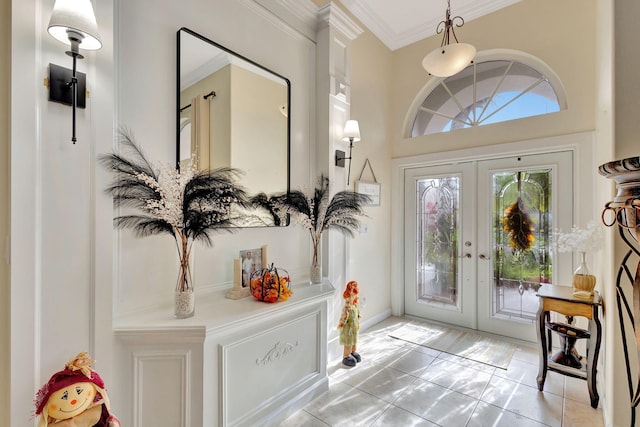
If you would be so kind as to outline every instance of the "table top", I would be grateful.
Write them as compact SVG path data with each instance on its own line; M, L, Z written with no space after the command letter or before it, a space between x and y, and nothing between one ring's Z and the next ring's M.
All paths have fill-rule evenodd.
M601 297L597 291L594 291L594 295L590 298L581 298L573 296L573 287L569 286L563 286L547 284L543 284L539 289L536 295L539 297L554 299L577 303L592 305L601 305L602 303Z
M193 331L200 337L203 330L207 334L222 330L227 330L242 322L250 322L258 318L273 316L284 310L295 310L304 305L318 300L332 298L336 290L327 279L323 279L321 284L309 284L308 281L292 284L293 295L286 301L271 303L261 302L250 296L235 300L225 298L226 290L217 291L196 295L196 311L194 317L178 320L173 317L173 306L153 307L147 310L127 314L114 318L114 327L115 333L120 335L135 332L154 332L162 333L168 330L188 332Z

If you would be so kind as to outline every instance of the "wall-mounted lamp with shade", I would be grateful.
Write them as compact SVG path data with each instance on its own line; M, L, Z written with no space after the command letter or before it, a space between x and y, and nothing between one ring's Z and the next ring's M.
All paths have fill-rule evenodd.
M93 7L90 0L56 0L47 30L51 36L63 43L70 45L70 50L65 52L72 57L72 70L52 64L49 67L49 100L72 106L72 143L76 143L76 107L85 108L86 78L84 74L76 72L76 60L85 58L79 52L80 48L87 50L96 50L102 47Z
M345 152L340 150L336 150L335 155L335 165L341 167L345 167L345 160L349 160L348 176L347 181L347 185L349 185L350 173L350 168L351 164L353 143L360 141L360 134L359 125L357 120L348 120L345 125L343 136L343 141L349 142L349 157L345 157Z

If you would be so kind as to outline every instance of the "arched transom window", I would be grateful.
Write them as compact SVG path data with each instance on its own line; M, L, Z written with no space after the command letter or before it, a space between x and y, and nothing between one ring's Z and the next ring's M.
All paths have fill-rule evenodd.
M442 132L500 122L521 118L556 112L566 107L551 83L548 77L531 66L514 60L487 60L483 62L475 62L459 73L440 81L428 94L417 110L411 131L411 137Z

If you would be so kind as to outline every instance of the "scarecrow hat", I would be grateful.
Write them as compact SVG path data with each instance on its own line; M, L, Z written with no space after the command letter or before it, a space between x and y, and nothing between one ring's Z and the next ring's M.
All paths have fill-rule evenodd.
M64 369L52 375L48 382L42 386L36 395L35 401L36 415L40 415L51 395L61 389L76 383L85 382L90 382L94 384L98 392L108 406L108 399L104 390L104 383L100 376L89 366L96 361L90 359L86 352L82 352L66 364ZM95 398L98 399L98 393Z

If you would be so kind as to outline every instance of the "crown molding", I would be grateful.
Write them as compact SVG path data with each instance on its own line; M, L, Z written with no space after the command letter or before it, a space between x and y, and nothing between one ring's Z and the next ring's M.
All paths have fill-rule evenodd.
M437 25L444 19L445 9L442 10L442 16L433 17L422 24L411 27L398 32L389 26L381 17L374 13L366 0L341 0L345 7L354 15L391 50L396 50L418 41L435 35ZM516 3L523 1L521 0L491 0L493 1L475 2L465 8L463 12L454 11L456 15L462 15L466 22L470 21Z
M318 10L317 14L318 18L318 29L328 26L332 27L344 34L349 40L353 40L363 33L364 29L361 27L334 3L330 2Z
M286 30L292 30L314 42L316 37L317 8L311 0L241 0L244 5L264 17L270 21Z

